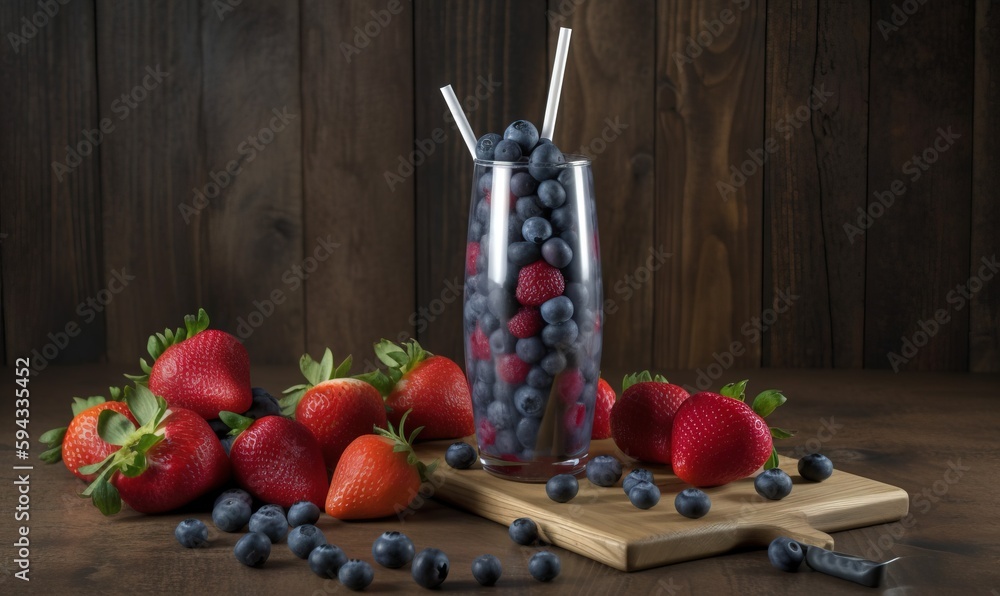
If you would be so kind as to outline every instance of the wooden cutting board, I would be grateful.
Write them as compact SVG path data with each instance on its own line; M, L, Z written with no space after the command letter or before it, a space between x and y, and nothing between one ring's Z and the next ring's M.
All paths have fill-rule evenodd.
M676 494L687 486L662 466L641 466L651 470L662 495L659 504L648 510L640 510L631 505L620 486L605 488L594 486L583 476L577 498L562 504L548 500L542 484L528 484L497 478L478 468L457 471L444 464L444 453L450 441L418 445L418 455L427 463L439 457L439 469L434 478L434 497L506 526L518 517L529 517L536 522L545 541L624 571L634 571L724 553L742 546L766 547L776 536L788 536L808 544L832 548L834 540L826 533L899 520L908 512L909 496L903 489L837 470L825 482L810 483L798 476L795 459L782 457L779 464L794 480L793 492L781 501L767 501L755 493L752 477L705 491L713 501L710 513L698 521L678 515L672 503ZM592 455L611 454L628 463L609 439L592 443Z

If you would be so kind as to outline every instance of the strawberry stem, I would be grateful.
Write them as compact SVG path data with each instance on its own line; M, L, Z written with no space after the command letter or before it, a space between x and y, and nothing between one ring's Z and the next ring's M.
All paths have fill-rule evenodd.
M623 392L633 385L644 382L649 382L668 383L667 378L658 374L653 377L647 369L641 372L625 375L622 384L622 392Z
M393 452L407 452L407 462L417 468L422 482L427 482L438 465L437 459L428 466L420 461L412 447L417 435L424 429L423 425L412 431L408 438L405 433L404 426L407 418L412 409L405 411L399 423L398 431L389 422L387 430L376 426L373 430L375 434L389 439L394 442Z
M163 333L154 333L147 341L147 351L153 363L170 347L179 343L207 329L210 323L209 317L203 308L199 308L197 315L185 315L184 320L184 327L175 330L165 329ZM147 384L152 370L152 364L146 362L145 358L140 358L140 367L144 374L123 376L138 384Z
M330 348L326 348L321 359L317 362L307 353L300 356L299 367L307 382L289 387L282 392L284 396L279 400L283 415L294 418L295 409L303 396L309 389L325 381L340 378L347 378L354 361L350 355L341 362L339 366L334 367L334 357Z

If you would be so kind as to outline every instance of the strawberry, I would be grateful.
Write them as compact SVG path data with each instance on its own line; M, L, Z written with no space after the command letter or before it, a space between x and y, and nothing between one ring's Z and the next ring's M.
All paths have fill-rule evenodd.
M565 287L565 280L560 270L550 265L542 259L522 268L519 272L516 290L516 298L524 306L539 306L548 300L563 294Z
M662 376L651 377L648 372L625 376L623 383L623 393L611 409L610 418L611 435L616 445L626 454L641 461L667 464L671 463L671 436L673 421L678 408L689 396L688 392L679 386L671 384Z
M470 339L471 354L473 358L479 360L488 360L491 356L491 350L488 337L483 331L478 323Z
M466 273L468 276L472 276L476 274L476 264L480 251L480 244L477 242L469 242L467 246L466 263Z
M336 369L331 349L326 349L322 361L316 362L306 353L300 359L300 369L309 383L294 386L285 390L281 401L283 413L292 416L306 427L319 442L327 468L334 469L343 451L356 437L373 432L374 427L386 428L387 418L383 398L377 389L370 384L356 378L347 377L353 361L349 355Z
M448 358L433 355L423 349L416 340L405 343L403 348L385 339L374 345L376 356L389 367L386 374L379 370L357 377L374 385L386 398L386 404L389 408L388 418L391 423L400 425L404 412L410 411L410 422L423 428L422 439L446 439L466 437L474 432L473 412L471 394L465 374L457 364Z
M98 475L81 495L90 497L99 510L106 515L117 513L123 501L140 513L160 513L175 509L224 484L230 477L230 462L220 442L206 420L193 411L181 408L169 408L163 398L155 396L143 385L137 384L134 391L127 394L125 398L135 422L114 409L106 409L99 414L97 428L101 439L120 448L100 462L79 468L79 473Z
M498 357L496 366L497 376L502 380L511 385L518 385L524 383L531 368L531 365L526 363L515 354L507 354Z
M237 483L260 501L277 504L287 509L295 502L305 500L322 507L328 484L324 456L319 443L307 427L298 421L280 416L269 416L255 420L229 412L221 412L221 419L233 429L236 437L231 446L230 453L234 477Z
M769 429L763 418L787 400L779 391L771 390L762 392L754 399L752 407L746 404L744 392L747 380L739 383L726 385L719 393L703 392L693 395L680 406L674 419L672 442L672 465L674 473L682 480L694 486L705 487L722 485L748 476L763 465L768 469L778 466L778 461L772 439L790 437L794 433L778 428Z
M437 461L428 467L419 461L412 448L412 442L421 431L419 427L406 439L404 428L409 411L401 417L398 434L390 423L388 430L377 429L377 434L365 435L354 440L345 451L334 473L326 499L326 513L341 520L378 518L395 514L403 510L418 493L422 483L432 474Z
M55 428L45 432L39 437L39 441L49 447L38 458L48 464L63 460L69 470L82 479L92 482L93 476L79 474L76 468L100 461L118 448L111 447L98 436L96 429L96 422L101 410L95 410L86 417L80 417L83 412L108 402L121 402L124 396L122 389L110 386L109 400L102 396L91 396L86 398L74 397L71 406L73 417L67 427ZM126 405L123 401L120 405L109 407L127 416L131 416ZM66 455L73 453L70 460L64 459L64 446L70 444ZM106 405L100 409L110 409Z
M532 337L539 333L544 325L539 309L534 307L522 307L508 322L508 329L512 335L520 339L524 339Z
M222 331L208 329L209 319L204 309L199 309L197 317L189 315L185 317L185 328L174 331L167 329L148 338L147 349L154 362L150 365L142 358L140 364L145 375L125 375L130 379L147 385L154 394L163 397L170 406L191 409L206 419L218 419L220 411L244 412L252 406L248 353L234 336Z
M614 390L606 380L600 378L597 386L596 403L591 438L596 440L609 438L611 434L610 416L612 408L616 401L617 396Z

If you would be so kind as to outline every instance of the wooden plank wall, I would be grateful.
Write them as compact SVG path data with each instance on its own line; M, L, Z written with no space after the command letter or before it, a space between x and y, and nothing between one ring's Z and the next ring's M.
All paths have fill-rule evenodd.
M334 3L78 0L47 14L37 2L17 0L0 5L5 116L0 126L0 361L34 355L37 369L48 364L111 360L132 368L150 332L180 323L182 315L204 305L217 325L243 337L254 362L294 363L301 351L354 353L361 369L372 367L371 342L417 335L428 349L461 359L461 289L471 170L466 149L447 115L437 88L452 83L476 132L500 131L516 117L540 122L559 26L575 30L555 139L566 151L589 153L595 163L607 311L604 369L700 369L699 382L715 384L729 368L814 367L1000 371L1000 282L992 281L998 241L998 3L984 0L949 3L774 0L693 1L573 0L370 0Z

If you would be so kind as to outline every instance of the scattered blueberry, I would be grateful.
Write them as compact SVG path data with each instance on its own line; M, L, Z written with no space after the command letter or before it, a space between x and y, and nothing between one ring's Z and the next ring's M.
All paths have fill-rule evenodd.
M288 533L289 525L284 515L273 509L266 509L262 508L256 512L250 517L249 524L249 531L264 534L274 543L280 542Z
M529 173L537 180L542 181L555 178L559 175L561 169L559 166L565 163L565 158L561 151L553 144L549 143L538 146L531 154L529 160Z
M531 242L522 242L513 242L508 246L507 251L508 260L515 266L520 267L530 264L538 260L541 255L541 250L538 244Z
M304 524L293 529L288 534L287 540L289 548L299 559L306 559L315 547L328 542L322 532L315 525L309 524Z
M253 405L242 415L255 420L272 415L281 415L281 408L278 400L261 387L256 387L252 389Z
M801 477L812 482L819 482L831 477L833 470L833 465L830 459L824 455L816 453L807 455L799 460L798 465L798 470Z
M506 139L496 144L494 156L495 161L516 162L522 157L522 151L518 143Z
M233 488L223 491L216 499L213 506L220 504L220 502L229 498L236 498L245 502L248 507L252 507L253 503L251 495L245 490L238 488Z
M778 569L787 572L794 572L799 569L805 557L805 548L799 543L787 537L778 537L771 542L768 548L768 557L773 566Z
M244 501L239 498L231 497L221 501L213 508L212 515L213 523L221 530L225 532L237 532L245 526L250 518L250 506Z
M675 509L683 516L693 519L697 519L702 517L708 513L711 507L711 501L707 494L700 490L695 488L688 488L679 492L675 498Z
M352 590L357 591L364 590L367 586L371 584L374 578L374 571L370 564L364 561L354 559L350 559L341 566L338 572L338 579L344 586Z
M628 493L628 497L631 503L636 507L640 509L648 509L656 505L660 498L660 491L653 483L646 481L642 481L635 484Z
M418 585L427 588L434 588L440 586L448 576L450 565L449 559L444 552L435 548L427 548L418 553L413 559L411 567L412 577Z
M627 495L633 486L639 482L646 481L652 483L654 482L652 471L640 468L636 468L629 472L629 473L625 478L622 485L624 491Z
M372 551L374 560L381 565L388 568L401 568L414 558L414 544L406 535L396 531L386 531L373 542Z
M563 186L558 182L554 180L546 180L540 183L537 192L541 205L547 208L553 209L561 207L566 202L566 192Z
M336 578L340 569L348 560L346 555L338 546L327 544L320 544L314 548L308 557L309 568L318 576L326 578Z
M500 561L496 556L489 554L478 556L472 563L472 572L473 576L480 585L487 586L492 586L497 582L501 575L502 571L502 566Z
M764 471L757 476L754 481L754 488L759 495L770 500L780 500L787 496L791 491L793 486L791 477L781 469L777 468L773 468Z
M514 394L515 406L518 412L523 416L540 418L547 401L547 395L540 390L528 385L524 385L517 389Z
M552 234L552 225L545 219L537 216L528 218L524 223L521 229L521 233L525 240L540 245L550 238Z
M262 534L252 532L245 535L238 540L234 548L234 555L238 561L245 565L252 567L262 567L269 557L271 550L271 542L268 537Z
M181 545L187 548L196 548L207 544L208 540L208 531L206 525L201 521L197 519L185 519L178 524L174 532L175 537Z
M551 500L562 503L568 502L576 496L579 489L579 484L576 478L569 474L558 474L549 479L546 483L546 494Z
M527 546L533 544L538 538L538 531L536 523L529 518L523 517L514 520L509 527L509 536L515 543Z
M539 140L539 134L536 127L530 122L525 120L517 120L509 125L505 131L503 137L506 140L510 140L515 142L519 145L522 154L526 155L532 152Z
M546 352L545 346L539 338L535 337L531 337L523 339L519 339L515 346L515 351L519 358L523 361L530 364L534 364L540 361L544 356Z
M543 303L540 308L540 313L544 321L550 324L557 324L562 323L568 320L573 316L574 308L572 301L567 296L558 296Z
M561 565L558 556L551 552L547 551L542 551L533 555L529 561L529 572L535 580L542 582L549 582L556 578L559 574L561 570Z
M320 514L320 510L317 505L309 501L300 501L293 504L289 509L287 515L287 522L290 527L295 527L306 524L314 524L319 520Z
M623 470L621 463L617 458L609 455L601 455L590 459L586 466L586 474L590 482L598 486L607 487L613 486L621 478Z
M476 158L483 160L494 160L494 151L497 144L504 139L499 134L493 133L487 133L478 139L476 146Z
M572 262L573 256L572 248L563 238L550 238L541 246L541 254L545 261L554 267L562 269L566 267Z
M277 504L266 504L261 506L257 511L270 510L274 510L279 514L283 516L285 515L285 511L283 507Z
M451 467L455 469L468 469L474 464L477 458L476 450L470 445L464 442L456 442L448 447L445 457L446 463Z

